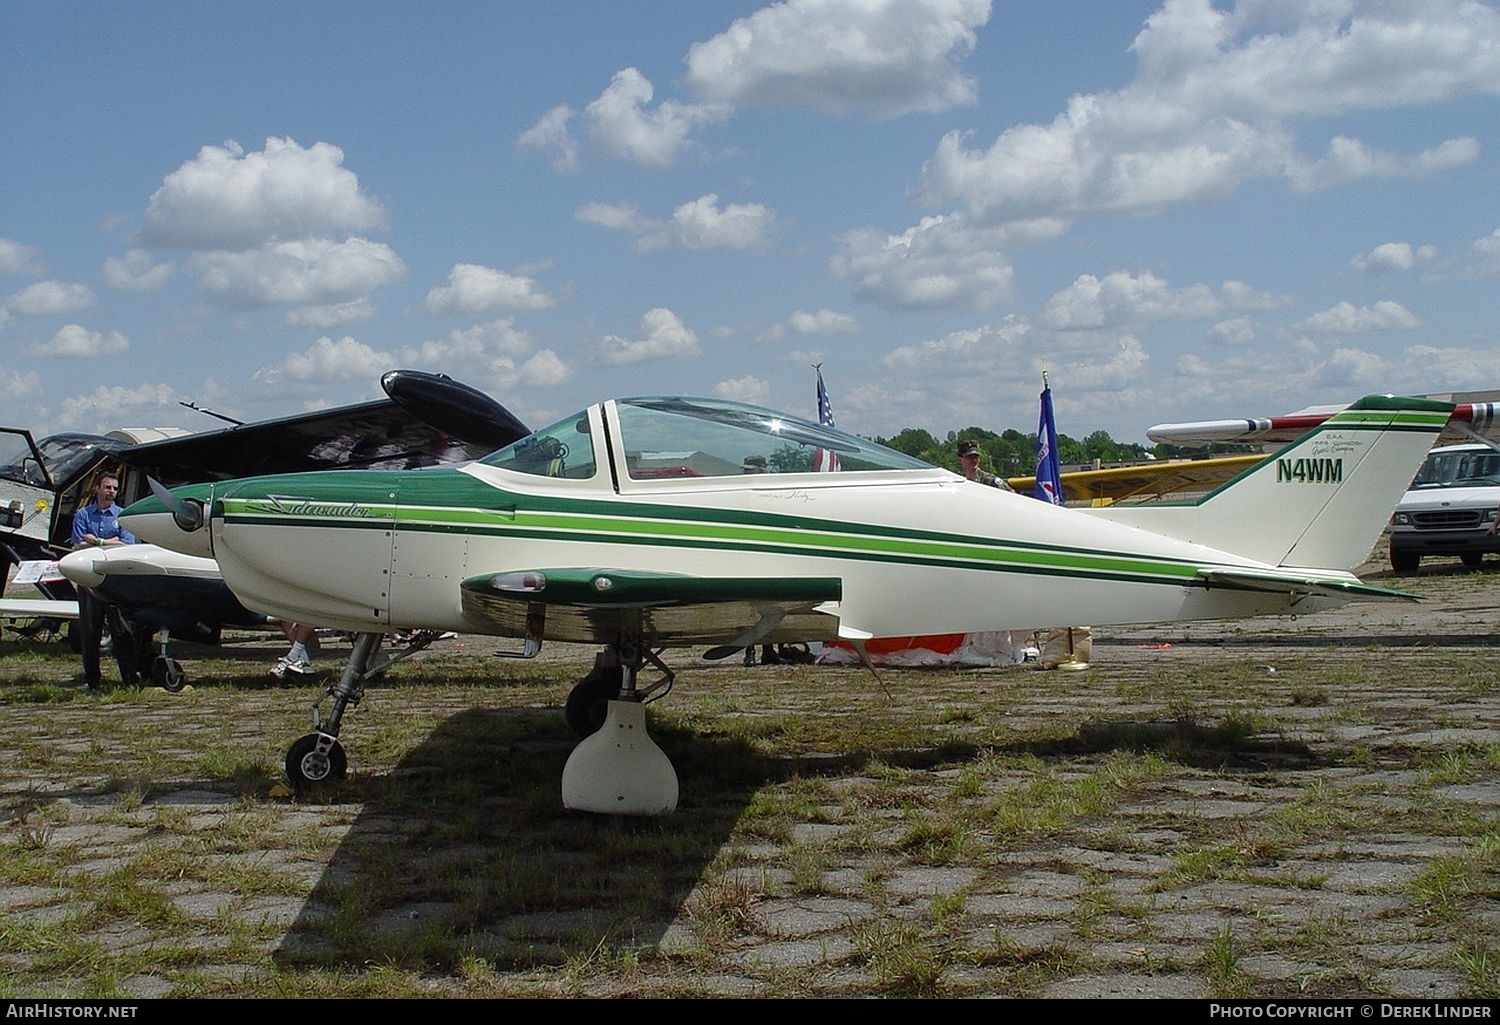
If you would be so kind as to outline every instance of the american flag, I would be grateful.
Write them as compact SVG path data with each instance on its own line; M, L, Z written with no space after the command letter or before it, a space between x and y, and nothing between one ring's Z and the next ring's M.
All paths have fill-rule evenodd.
M814 365L817 376L817 401L819 424L831 428L835 426L833 413L821 373L820 365ZM835 472L839 470L839 459L837 453L819 447L814 454L811 468L815 472Z
M1045 384L1040 397L1040 414L1037 445L1034 497L1055 505L1064 505L1064 497L1060 480L1060 473L1053 408L1050 390Z

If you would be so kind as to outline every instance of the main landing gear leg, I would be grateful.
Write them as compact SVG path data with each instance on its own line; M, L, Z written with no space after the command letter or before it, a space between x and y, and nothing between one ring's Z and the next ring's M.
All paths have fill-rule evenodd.
M616 698L608 701L602 726L582 740L568 758L562 777L563 806L573 810L615 815L652 816L674 812L679 794L678 778L668 758L647 734L645 709L636 685L638 672L645 661L637 634L615 646L619 689Z
M338 682L325 692L332 700L332 707L325 721L314 705L314 733L303 736L291 745L286 756L285 768L288 779L294 788L342 780L347 771L347 757L337 738L343 716L349 706L358 704L364 693L364 681L369 673L383 637L382 633L361 633L356 636L354 647Z

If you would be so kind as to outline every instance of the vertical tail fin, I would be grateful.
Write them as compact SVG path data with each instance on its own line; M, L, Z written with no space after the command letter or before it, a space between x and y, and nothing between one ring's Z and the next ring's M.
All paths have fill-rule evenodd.
M1366 558L1391 514L1453 410L1452 403L1396 396L1368 396L1334 415L1290 445L1229 482L1194 505L1153 508L1148 506L1099 511L1108 517L1279 567L1350 570Z

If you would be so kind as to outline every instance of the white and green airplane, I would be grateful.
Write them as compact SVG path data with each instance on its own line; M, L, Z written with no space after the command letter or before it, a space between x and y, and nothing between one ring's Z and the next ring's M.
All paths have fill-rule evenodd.
M799 418L729 401L673 397L603 401L467 465L396 471L347 470L274 475L164 489L126 509L122 522L147 541L217 561L225 580L246 606L285 618L360 634L339 682L328 689L332 711L287 753L287 774L298 785L341 777L348 763L337 738L343 714L375 671L381 635L402 628L520 637L525 658L548 640L602 644L595 668L571 693L565 713L582 740L564 768L563 801L570 809L652 815L676 807L676 772L646 735L643 701L663 696L674 676L658 656L666 647L706 647L714 658L753 644L956 632L1172 621L1316 610L1353 598L1409 598L1362 582L1350 570L1363 561L1453 407L1431 400L1373 395L1335 414L1283 451L1194 503L1077 509L1055 506L973 482L858 437ZM648 662L664 675L638 687L638 673Z

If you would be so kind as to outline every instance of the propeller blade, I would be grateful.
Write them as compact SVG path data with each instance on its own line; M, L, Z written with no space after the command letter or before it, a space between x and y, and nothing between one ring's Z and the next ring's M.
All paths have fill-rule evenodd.
M148 475L147 479L148 485L153 495L166 506L173 516L174 521L183 531L192 532L202 527L204 520L202 505L178 498L159 482Z

